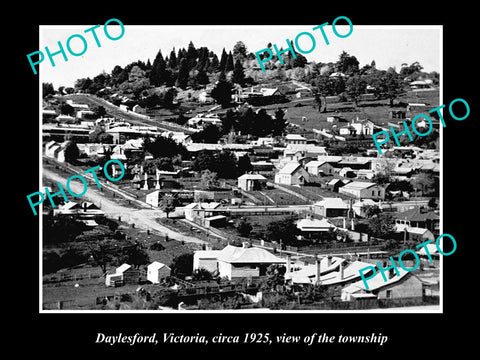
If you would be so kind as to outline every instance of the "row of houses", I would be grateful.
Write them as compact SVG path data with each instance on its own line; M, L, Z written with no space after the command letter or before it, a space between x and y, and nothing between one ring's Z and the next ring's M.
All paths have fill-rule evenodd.
M265 275L268 267L273 264L286 266L285 282L301 286L308 286L317 284L327 287L341 288L341 300L346 301L369 298L382 299L420 298L426 295L438 295L438 275L430 276L419 272L413 273L400 269L398 275L393 272L388 273L386 282L379 271L368 282L368 290L361 278L359 270L372 264L358 260L348 260L341 257L331 256L325 256L321 259L317 258L314 264L304 263L297 261L292 261L291 256L279 257L261 248L249 246L245 243L242 247L228 246L221 250L204 250L196 251L194 255L193 266L194 271L202 268L214 273L218 273L220 277L225 277L231 280L260 277ZM426 252L418 251L419 255L426 265ZM430 254L438 260L439 255L433 246Z

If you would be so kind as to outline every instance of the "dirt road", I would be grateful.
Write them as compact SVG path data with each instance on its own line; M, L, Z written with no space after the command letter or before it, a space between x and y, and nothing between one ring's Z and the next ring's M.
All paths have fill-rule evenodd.
M160 224L156 220L157 218L164 217L164 213L160 210L146 209L137 210L129 207L123 206L105 197L94 187L90 186L85 195L77 199L82 200L87 200L93 203L99 207L110 217L116 219L120 216L122 221L130 224L134 223L136 227L146 230L149 229L152 231L165 235L174 240L203 244L208 243L202 240L176 232ZM56 182L60 181L65 186L67 178L44 168L43 175L47 178ZM71 190L76 193L81 193L83 189L83 185L77 181L70 183ZM72 197L68 197L70 201L74 201Z

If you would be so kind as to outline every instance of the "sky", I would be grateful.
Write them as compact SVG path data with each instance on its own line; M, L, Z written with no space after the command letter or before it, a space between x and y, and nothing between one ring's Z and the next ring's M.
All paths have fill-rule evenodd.
M220 57L223 47L228 53L238 40L244 42L248 52L254 52L264 49L268 43L277 44L278 48L287 48L286 39L294 40L299 33L308 32L314 36L317 44L312 52L304 55L308 61L325 62L336 62L341 52L345 51L357 58L361 66L375 61L377 68L384 69L395 67L398 71L403 63L410 64L417 61L424 67L424 71L442 71L442 26L353 26L352 34L345 38L335 37L330 25L324 28L330 45L326 45L319 30L312 30L315 25L279 25L217 26L213 25L203 26L196 25L186 26L141 26L125 25L124 35L115 41L107 39L102 26L95 30L101 47L97 46L92 34L83 32L94 25L76 26L40 26L39 49L45 53L45 60L39 65L40 82L51 82L56 89L60 86L72 86L78 78L93 77L104 71L108 73L117 65L124 66L138 60L152 62L160 48L164 57L169 55L172 49L187 48L191 40L196 48L206 46ZM75 34L82 34L87 42L87 48L83 55L76 57L69 54L66 48L66 39ZM53 57L56 66L52 67L45 52L47 46L52 54L59 49L58 40L62 43L68 58L67 63L60 54ZM82 52L83 46L80 38L74 36L70 43L72 50L78 53ZM109 25L107 31L113 37L120 37L120 28L115 25ZM313 45L305 34L300 39L300 45L307 49ZM336 25L339 34L347 34L349 29L347 25Z

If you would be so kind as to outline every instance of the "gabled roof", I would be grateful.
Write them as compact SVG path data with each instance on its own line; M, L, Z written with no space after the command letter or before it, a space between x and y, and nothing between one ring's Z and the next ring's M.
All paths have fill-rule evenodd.
M171 269L166 265L157 261L155 261L148 265L148 269L150 270L154 270L155 271L160 269L164 267Z
M307 140L306 138L299 134L287 134L285 137L286 140Z
M397 219L407 220L414 221L439 220L440 217L434 212L432 211L421 212L420 207L416 207L416 208L404 211L405 212L397 213L395 216L396 220Z
M349 207L341 198L335 197L324 197L323 200L316 202L315 205L323 207L333 209L331 208L338 209L348 209Z
M121 274L127 270L131 268L131 265L125 263L123 264L117 268L116 267L116 272L117 274Z
M297 162L292 162L288 163L277 173L282 174L286 174L291 175L296 172L296 171L300 166L301 168L301 164Z
M347 190L360 190L367 189L371 187L376 185L377 184L370 182L366 182L354 181L342 187L342 189Z
M387 280L386 282L382 275L381 271L377 271L375 277L366 280L368 287L368 291L365 287L364 281L360 280L345 287L342 291L343 292L351 293L380 290L383 287L392 285L400 281L405 277L409 275L409 272L400 267L397 267L399 276L395 273L393 277L389 279L388 277L389 275L386 271L385 276Z
M297 220L296 227L302 231L325 231L331 228L335 228L336 227L332 224L326 219L305 219Z
M229 263L285 263L287 260L282 259L263 249L254 247L247 248L239 247L229 245L223 249L218 257L218 260Z
M239 179L245 180L243 179L256 180L265 180L267 179L263 176L258 174L244 174L237 179L241 180Z

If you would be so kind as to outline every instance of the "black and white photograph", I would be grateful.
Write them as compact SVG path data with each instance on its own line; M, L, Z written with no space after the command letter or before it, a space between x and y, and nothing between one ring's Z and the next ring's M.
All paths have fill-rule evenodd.
M466 325L473 302L476 246L475 136L475 56L472 49L474 29L461 5L435 12L424 4L355 8L335 3L307 11L308 5L293 4L276 17L270 5L247 12L214 12L189 9L159 12L141 3L89 11L52 7L48 14L26 17L14 64L23 73L21 82L14 82L21 100L7 110L21 119L22 144L29 155L5 165L5 172L23 181L10 192L15 196L12 224L19 224L17 249L9 254L18 259L25 291L13 282L22 316L11 335L20 343L35 342L43 355L56 359L71 354L108 357L191 355L218 359L233 353L254 357L274 351L284 358L295 356L383 356L406 351L413 356L441 354L447 344L472 345ZM36 334L29 340L26 328Z
M100 48L87 35L86 27L40 27L41 42L55 47L55 39L65 39L67 63L60 52L40 63L41 99L42 191L29 198L42 223L41 311L404 311L441 311L442 270L441 221L441 137L442 73L442 34L440 26L353 26L347 17L322 27L325 39L314 25L294 26L127 26L115 19L96 30Z

